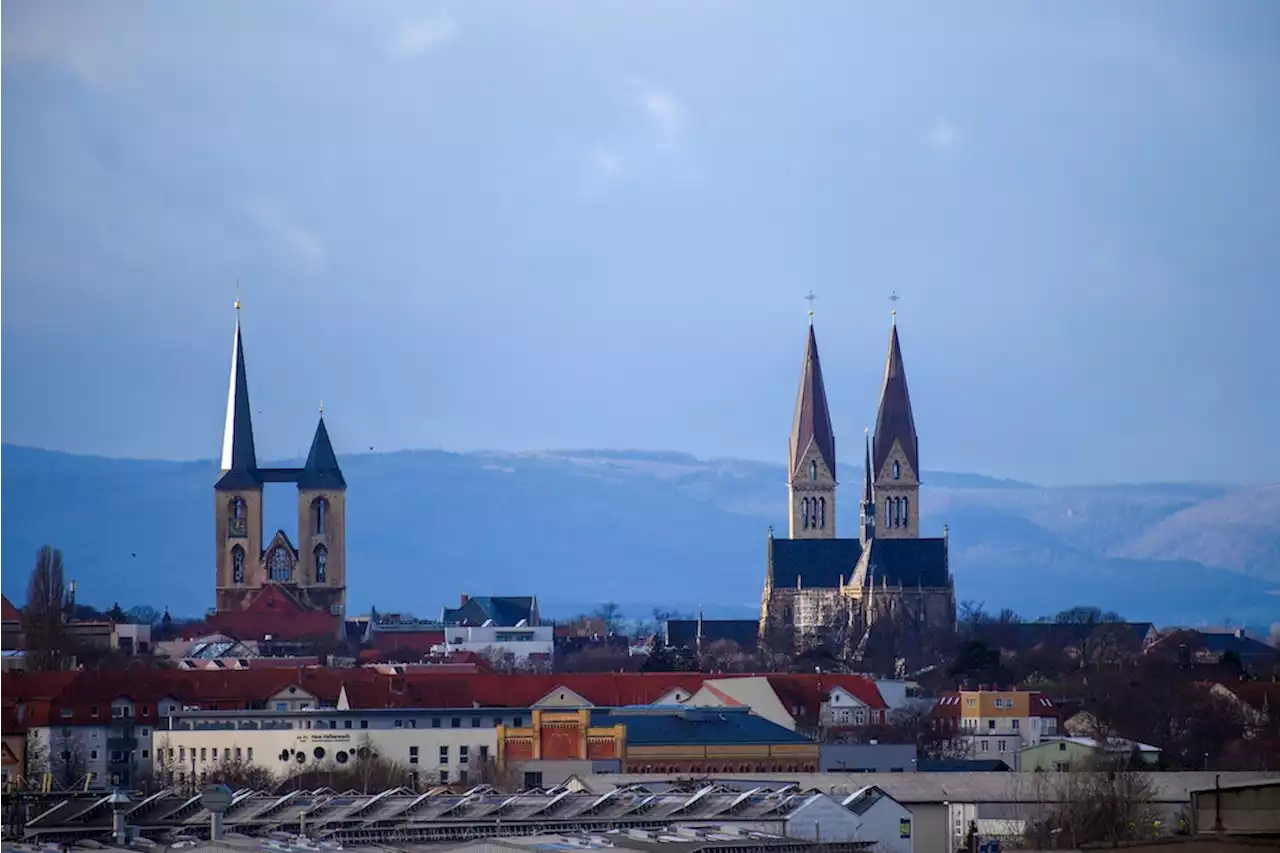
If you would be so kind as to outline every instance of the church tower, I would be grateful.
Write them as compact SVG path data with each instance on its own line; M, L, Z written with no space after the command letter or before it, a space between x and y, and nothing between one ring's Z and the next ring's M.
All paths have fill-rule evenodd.
M789 495L789 539L835 538L836 502L836 467L835 444L811 313L808 337L790 444L788 489Z
M310 451L297 480L299 521L298 528L300 584L313 602L339 614L345 613L345 509L346 483L336 459L324 420L322 408Z
M263 546L263 485L256 459L239 311L240 305L237 299L230 383L221 456L221 476L215 486L216 606L219 611L235 609L243 599L244 589L261 587L263 581L260 557Z
M871 456L876 514L875 534L878 538L919 539L919 477L918 440L915 428L897 327L895 310L879 407L872 441Z

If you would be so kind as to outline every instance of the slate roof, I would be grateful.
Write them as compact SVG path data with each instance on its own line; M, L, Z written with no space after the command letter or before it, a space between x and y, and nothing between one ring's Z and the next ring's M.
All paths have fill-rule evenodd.
M922 586L943 587L949 583L947 561L947 540L942 538L922 539L873 539L870 545L869 565L874 570L874 579L877 586L883 577L890 586L901 585L905 587Z
M300 489L330 489L341 490L346 488L346 481L342 474L327 431L323 415L319 419L311 447L304 466L298 474L297 483Z
M505 597L475 596L470 597L457 608L443 608L441 620L445 625L464 626L481 626L487 621L491 621L495 627L513 627L522 620L532 624L532 617L536 599L531 596Z
M625 725L628 746L647 746L693 744L704 745L739 744L765 745L799 743L813 743L808 738L754 714L745 708L682 709L674 711L666 709L617 709L592 712L591 726Z
M896 438L900 442L910 467L918 478L921 474L918 458L918 444L896 322L892 329L878 413L874 433L872 450L874 470L878 473L883 469Z
M773 539L771 545L771 569L774 587L795 587L798 579L802 587L833 588L838 586L842 577L845 584L851 583L863 549L862 543L856 539ZM938 587L948 585L947 540L942 538L923 539L873 539L870 544L869 562L877 585L884 579L889 585Z
M810 324L790 444L790 463L792 476L796 476L803 457L811 444L816 447L829 471L835 476L836 469L835 440L829 412L814 329Z
M771 545L771 569L774 587L796 587L798 579L806 587L836 588L842 576L846 584L850 581L862 551L862 543L857 539L773 539Z
M720 640L729 640L746 650L755 649L758 642L759 620L725 619L703 619L702 624L702 637L703 647ZM668 619L664 626L665 642L667 646L693 648L697 645L698 620L684 620Z

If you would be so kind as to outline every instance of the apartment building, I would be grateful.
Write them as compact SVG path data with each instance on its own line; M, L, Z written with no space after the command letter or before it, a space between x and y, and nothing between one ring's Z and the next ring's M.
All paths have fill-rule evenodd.
M948 693L940 697L932 712L935 727L950 734L963 745L966 757L974 759L997 759L1005 761L1014 770L1019 769L1019 755L1024 748L1038 745L1044 737L1056 735L1059 729L1059 711L1046 694L1035 691L977 689Z

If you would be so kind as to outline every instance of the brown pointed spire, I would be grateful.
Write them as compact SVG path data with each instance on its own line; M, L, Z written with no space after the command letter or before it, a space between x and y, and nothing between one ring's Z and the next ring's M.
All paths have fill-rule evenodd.
M811 445L815 446L828 470L835 476L836 468L835 445L814 329L811 322L809 331L790 445L790 466L792 477L796 476Z
M917 478L921 476L918 461L918 439L915 429L906 376L895 318L891 334L881 396L872 446L872 460L876 474L882 470L896 439L900 443L908 463Z

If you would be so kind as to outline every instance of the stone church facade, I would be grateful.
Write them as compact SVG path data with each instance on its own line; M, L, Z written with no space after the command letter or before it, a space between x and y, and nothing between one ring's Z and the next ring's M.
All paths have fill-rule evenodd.
M844 539L836 536L836 449L814 328L811 320L789 450L789 526L787 538L775 537L770 528L760 622L762 638L783 631L800 646L831 640L860 660L876 642L896 655L909 655L925 644L928 633L955 631L954 582L949 570L947 536L922 539L919 521L919 449L895 316L891 334L875 431L866 435L858 536Z
M214 488L216 610L218 614L254 611L285 618L300 614L326 614L341 624L346 605L345 550L346 486L321 413L306 461L302 468L263 468L257 464L238 302L230 383L221 459L221 475ZM264 486L273 483L296 484L298 521L295 543L284 530L278 530L268 539L263 535Z

